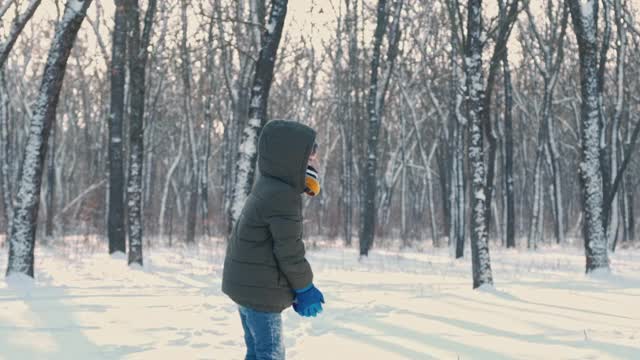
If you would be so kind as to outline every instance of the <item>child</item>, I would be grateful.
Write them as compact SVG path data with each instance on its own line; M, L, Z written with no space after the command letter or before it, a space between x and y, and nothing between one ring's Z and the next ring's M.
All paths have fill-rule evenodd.
M302 316L315 316L322 311L323 295L313 284L313 275L310 265L305 258L305 249L302 239L302 192L314 197L320 190L317 173L317 146L315 142L316 132L308 126L293 121L273 120L265 125L259 138L258 157L259 176L235 225L228 243L223 273L222 290L238 305L247 347L246 359L285 360L285 351L282 339L282 325L281 312L292 305L295 311Z

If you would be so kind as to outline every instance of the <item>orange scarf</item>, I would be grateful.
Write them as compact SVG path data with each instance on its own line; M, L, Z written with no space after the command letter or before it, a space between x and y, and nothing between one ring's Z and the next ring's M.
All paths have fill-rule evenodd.
M305 187L304 191L307 195L311 196L315 196L319 194L320 190L320 184L317 170L311 166L308 166L306 172L305 183Z

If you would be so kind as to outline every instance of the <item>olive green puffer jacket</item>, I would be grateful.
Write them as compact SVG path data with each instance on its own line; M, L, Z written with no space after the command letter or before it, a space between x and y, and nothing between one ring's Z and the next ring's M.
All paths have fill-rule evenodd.
M267 122L259 138L258 158L259 174L256 182L233 229L228 245L224 264L222 290L236 303L259 311L270 312L280 312L293 304L293 289L304 288L313 281L313 274L310 266L305 257L305 249L302 239L302 200L301 195L304 191L306 166L316 135L315 131L309 127L296 122L279 120Z

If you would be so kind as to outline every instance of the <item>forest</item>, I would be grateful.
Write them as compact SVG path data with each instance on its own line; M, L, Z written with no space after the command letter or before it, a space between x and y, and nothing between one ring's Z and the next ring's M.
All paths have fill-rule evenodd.
M474 288L492 282L489 247L535 249L556 244L584 248L587 272L609 268L609 253L637 246L637 193L640 171L636 147L639 130L640 78L638 3L630 0L466 0L362 0L291 2L284 0L50 1L1 0L0 11L0 234L9 255L7 272L34 274L34 248L72 236L99 239L109 253L126 252L130 263L143 264L143 247L196 243L228 235L255 178L256 144L261 128L271 119L291 119L317 129L323 190L317 199L304 201L306 237L357 247L362 258L378 247L449 247L457 259L472 251Z

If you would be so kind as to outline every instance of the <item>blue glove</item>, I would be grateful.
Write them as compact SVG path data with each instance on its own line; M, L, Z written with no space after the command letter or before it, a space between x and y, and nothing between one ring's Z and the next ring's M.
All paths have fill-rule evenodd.
M300 315L306 317L315 317L322 312L322 303L324 303L324 298L322 293L312 284L302 289L294 290L296 294L293 305L294 310Z

